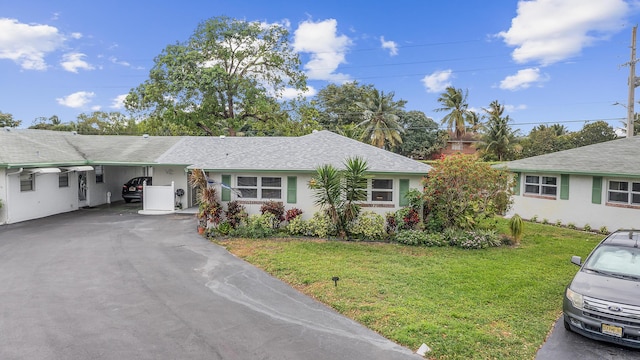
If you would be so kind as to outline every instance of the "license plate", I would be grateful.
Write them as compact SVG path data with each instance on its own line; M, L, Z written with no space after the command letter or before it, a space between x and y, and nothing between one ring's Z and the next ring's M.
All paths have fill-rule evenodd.
M133 187L129 187L129 191L135 191L136 189L136 187L132 186Z
M602 324L602 333L618 337L622 337L622 333L623 331L622 327L614 326L615 325Z

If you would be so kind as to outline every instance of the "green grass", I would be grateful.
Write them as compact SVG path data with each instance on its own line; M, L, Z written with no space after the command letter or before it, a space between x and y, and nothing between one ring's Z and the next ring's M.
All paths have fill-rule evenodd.
M520 246L475 250L412 247L394 244L284 239L258 240L235 239L221 242L230 251L283 280L300 290L388 338L413 350L425 342L433 351L428 355L435 359L532 359L560 314L564 288L578 268L569 262L571 255L586 256L603 236L546 225L526 222ZM507 232L507 221L499 221L500 231ZM330 279L339 275L338 286Z

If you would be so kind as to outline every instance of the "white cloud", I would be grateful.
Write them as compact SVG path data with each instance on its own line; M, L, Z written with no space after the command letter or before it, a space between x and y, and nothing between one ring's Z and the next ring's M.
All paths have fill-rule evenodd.
M306 97L310 97L315 95L317 94L317 90L311 86L307 86L307 90L305 91L301 91L297 89L293 88L285 88L281 93L281 97L285 100L289 100L294 99L301 95Z
M381 36L380 39L382 48L384 49L388 49L391 56L394 56L398 54L398 52L397 43L393 41L385 41L384 37Z
M86 55L82 53L68 53L63 55L63 59L61 63L62 67L69 72L78 73L78 69L91 70L95 68L83 59Z
M543 82L548 80L548 78L541 75L539 68L528 68L526 69L520 70L514 75L507 76L505 79L500 82L499 89L512 90L512 91L529 88L533 84L539 84Z
M437 71L424 77L422 81L427 91L431 93L444 91L447 87L451 86L452 70L448 69L449 70Z
M44 58L48 54L60 48L64 42L65 39L63 35L59 33L57 28L47 25L34 24L34 25L19 23L16 19L0 18L0 59L7 59L12 60L17 63L25 70L46 70L47 66Z
M120 60L118 58L114 57L110 57L109 60L113 63L119 65L121 65L126 67L130 67L131 65L130 63L126 61Z
M95 95L96 94L92 92L81 91L69 95L65 97L56 99L59 104L65 106L73 108L81 108L88 104Z
M84 36L81 33L77 32L72 32L70 36L74 39L80 39Z
M512 20L510 29L496 35L502 38L507 45L516 47L512 54L513 59L519 63L534 61L546 65L567 59L580 53L583 48L590 45L599 40L605 39L613 33L622 29L623 18L629 13L629 5L623 0L600 0L596 1L574 0L534 0L518 2L517 16Z
M345 56L352 43L351 39L345 35L337 35L337 22L334 18L318 22L308 21L301 22L294 33L294 38L293 47L296 52L311 53L311 60L304 65L307 75L310 80L325 80L337 82L345 82L350 80L350 75L335 72L340 64L346 63Z
M121 94L114 98L110 107L114 109L120 109L124 108L124 101L126 98L128 94Z
M91 108L92 111L99 111L101 110L101 106L97 105L93 106Z
M505 111L509 113L517 112L518 111L527 109L527 105L523 104L515 105L505 104L504 107Z

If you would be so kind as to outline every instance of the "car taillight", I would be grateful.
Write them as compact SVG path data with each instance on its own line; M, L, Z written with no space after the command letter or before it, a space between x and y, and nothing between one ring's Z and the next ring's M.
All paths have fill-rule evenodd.
M143 186L142 185L138 185L137 188L137 190L142 190L143 188Z

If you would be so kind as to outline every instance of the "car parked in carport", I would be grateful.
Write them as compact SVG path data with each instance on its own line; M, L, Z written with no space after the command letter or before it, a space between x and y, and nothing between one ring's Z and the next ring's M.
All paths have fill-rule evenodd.
M133 178L123 185L122 192L122 196L125 202L128 203L134 200L142 200L143 188L145 181L147 186L152 186L152 177L136 177Z
M564 325L566 329L593 339L605 341L636 348L640 347L640 230L618 230L608 236L598 244L584 262L579 256L573 256L571 262L580 266L580 269L566 289L563 303Z

